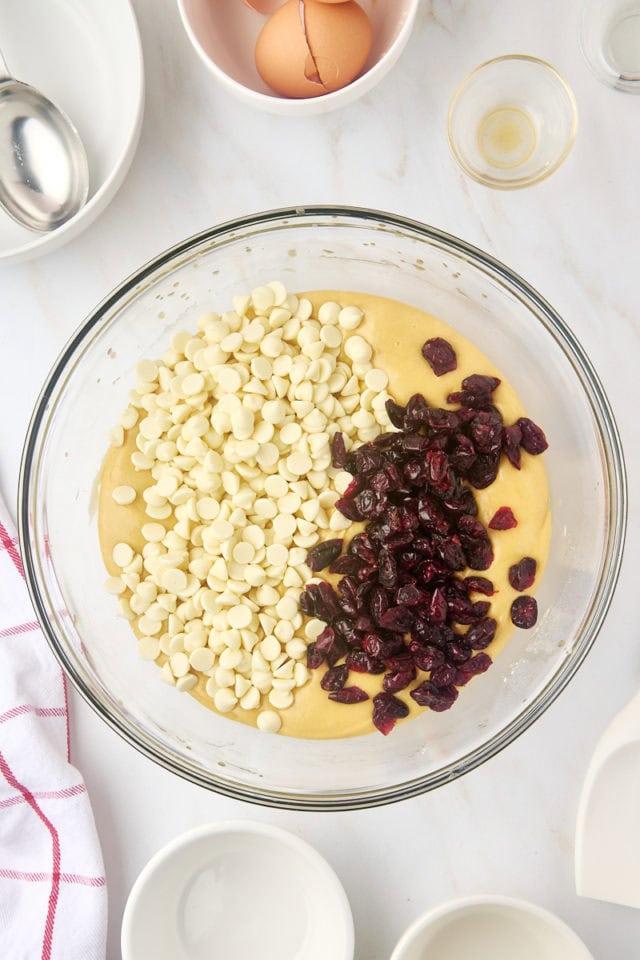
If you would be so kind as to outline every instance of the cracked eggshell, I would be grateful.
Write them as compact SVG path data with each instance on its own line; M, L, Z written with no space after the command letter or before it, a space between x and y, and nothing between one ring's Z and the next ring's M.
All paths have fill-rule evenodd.
M371 48L372 34L370 22L364 10L352 0L340 2L319 2L315 0L288 0L268 20L258 38L255 54L256 66L263 80L281 95L292 98L310 98L343 88L353 81L363 69Z
M284 0L242 0L248 7L264 15L270 15L279 7L283 4ZM321 2L342 2L342 0L321 0Z

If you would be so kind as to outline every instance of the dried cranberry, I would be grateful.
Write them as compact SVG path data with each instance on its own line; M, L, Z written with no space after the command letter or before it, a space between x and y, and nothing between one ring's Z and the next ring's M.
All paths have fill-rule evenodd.
M434 624L445 623L448 611L447 600L444 591L440 588L436 586L429 603L429 619Z
M499 455L494 452L489 454L479 454L469 470L468 475L469 482L477 489L483 489L491 485L495 480L497 476L499 467Z
M413 658L410 652L405 648L404 652L385 658L384 663L385 667L392 672L409 670L413 664Z
M345 663L341 665L332 667L326 671L320 682L321 687L326 691L334 691L341 690L344 686L348 677L349 669Z
M471 438L477 451L484 454L492 454L499 453L502 442L503 427L501 418L497 411L479 411L471 422L470 427Z
M333 626L336 634L350 645L357 645L359 641L359 636L353 624L353 620L351 619L344 618L342 619L333 621Z
M510 462L516 469L520 469L521 463L521 452L520 445L522 437L522 432L517 423L504 428L502 444L505 454Z
M391 480L388 475L383 469L374 474L370 481L371 490L378 494L384 494L391 490L393 485Z
M535 579L537 566L535 559L528 557L524 557L520 561L509 568L508 575L510 585L516 590L522 592L530 588L533 584Z
M449 570L445 565L437 561L428 560L420 568L420 574L425 584L430 584L432 581L442 579L445 575L449 575Z
M457 624L468 625L485 616L489 609L490 604L486 602L480 601L472 603L465 597L452 597L448 602L450 620Z
M467 646L466 643L458 642L455 641L447 645L446 652L447 659L454 664L460 664L469 659L472 653L471 647Z
M450 685L439 687L435 685L432 681L427 680L411 691L410 696L421 706L428 707L436 712L442 712L450 708L457 698L458 692L454 686Z
M373 490L366 488L357 494L354 501L354 505L358 512L360 519L368 520L376 514L376 495Z
M468 391L474 394L490 394L494 392L500 384L501 380L495 377L479 374L473 374L463 379L461 386L464 391Z
M541 428L528 418L521 418L516 422L522 433L521 445L525 451L531 454L536 455L540 454L548 448L548 443L545 435Z
M481 522L471 515L462 515L458 521L458 530L460 534L464 534L467 538L477 539L486 538L486 532Z
M341 637L336 637L335 641L331 649L326 655L326 659L328 666L332 667L335 665L345 657L348 651L348 647L345 641Z
M488 596L493 596L495 592L493 583L489 579L478 576L469 576L464 578L464 584L469 592L478 592Z
M308 551L306 563L314 573L327 567L340 555L343 543L343 539L331 539L319 543Z
M466 435L460 433L455 435L455 444L449 455L450 464L461 476L466 476L477 459L475 448L472 442Z
M385 405L386 411L393 426L397 428L402 428L405 415L405 408L396 403L392 399L388 399Z
M383 680L383 690L389 693L395 693L405 688L416 679L416 669L412 664L407 670L397 671L387 673Z
M427 672L443 665L445 661L445 655L443 650L437 647L431 645L428 645L416 651L413 656L414 664L421 670Z
M337 431L333 436L331 442L331 447L332 465L336 468L341 469L346 465L347 455L343 434Z
M485 570L489 568L493 562L494 556L492 547L488 538L485 540L478 540L465 543L464 548L468 566L472 569L477 570Z
M412 581L403 586L399 587L395 595L395 604L403 606L414 606L425 601L428 595L418 587Z
M379 449L370 443L365 444L354 453L356 470L357 475L372 473L381 467L383 463L383 456Z
M329 569L331 573L346 574L357 574L362 565L360 560L357 557L349 555L342 555L337 558L331 565Z
M307 659L306 661L308 669L316 669L324 663L326 656L316 649L316 644L313 642L307 646Z
M518 524L511 508L507 506L502 506L494 514L488 525L490 529L499 530L507 530L517 527Z
M497 627L497 622L491 618L484 618L471 625L464 638L466 644L472 648L477 650L481 650L487 647L494 639Z
M492 663L491 657L485 653L478 653L465 662L461 669L464 674L475 675L485 672Z
M335 632L331 627L326 626L316 639L315 644L315 648L319 654L326 656L333 646L335 639Z
M456 571L462 571L467 565L467 559L458 537L453 537L442 540L435 541L438 554L447 567L451 570Z
M345 495L338 500L335 505L338 510L347 518L355 522L363 519L358 508L354 502Z
M348 655L347 664L350 670L361 673L378 674L384 673L386 668L384 663L375 657L370 656L365 650L354 650Z
M353 704L363 702L369 699L369 695L363 690L356 686L351 686L329 693L328 698L333 701L343 704Z
M403 428L405 431L409 431L421 423L425 423L428 413L428 406L424 397L420 394L414 394L409 400L406 407Z
M528 596L519 596L513 602L511 608L511 619L515 626L526 629L533 627L537 620L537 603L534 597Z
M445 663L433 669L431 673L431 680L437 687L444 687L454 682L456 674L456 665L449 663Z
M404 633L409 631L413 623L414 615L408 607L404 606L394 606L388 608L381 617L379 623L384 628L396 632Z
M381 618L389 607L389 601L385 588L377 586L372 590L370 600L370 611L375 621L379 624L381 623Z
M429 364L436 376L441 376L456 369L457 367L457 360L455 352L449 342L442 338L437 337L429 339L425 342L422 348L422 355Z
M452 630L447 624L439 625L433 625L418 620L414 625L411 632L411 641L408 647L413 655L423 649L425 645L432 645L442 648L455 637Z
M397 720L405 718L409 713L409 708L405 703L390 693L384 692L376 695L373 699L374 706L373 715L373 722L377 729L385 735L391 732Z
M388 588L396 587L398 576L397 565L393 556L387 550L382 549L378 556L378 578L381 585Z
M349 545L349 553L354 554L363 560L369 563L376 561L376 552L369 536L365 533L359 533L353 537Z
M327 581L319 584L306 586L306 590L308 593L313 585L314 605L315 612L318 617L326 622L330 622L333 618L340 615L340 608L338 603L338 599L332 586Z

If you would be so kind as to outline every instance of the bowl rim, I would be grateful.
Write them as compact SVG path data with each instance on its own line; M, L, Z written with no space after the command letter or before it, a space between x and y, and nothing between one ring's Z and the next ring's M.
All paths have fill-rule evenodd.
M420 914L404 931L393 950L390 960L405 960L407 949L412 946L417 936L438 920L448 915L465 912L475 907L492 906L528 914L545 923L559 933L573 941L576 947L580 947L584 953L584 960L594 960L593 956L582 940L569 924L555 913L529 900L497 894L476 894L444 901Z
M203 63L210 71L227 89L246 103L269 112L285 115L309 115L327 112L354 101L374 87L394 64L408 42L414 26L420 0L408 0L408 11L392 44L372 66L345 87L318 97L291 98L260 92L234 79L211 58L202 45L187 13L184 0L176 0L183 27L194 49Z
M448 233L415 220L374 209L333 205L311 205L269 210L230 220L193 235L159 254L129 276L99 303L72 335L55 362L36 401L25 438L19 475L17 521L25 578L35 612L54 655L80 695L110 727L148 758L191 782L229 797L275 808L315 811L351 810L379 806L414 797L457 779L499 753L541 716L571 680L587 656L601 628L613 598L622 563L627 523L627 477L621 440L611 406L589 358L569 327L536 289L488 253ZM373 223L391 232L402 229L463 257L503 286L520 301L535 306L537 318L566 355L581 384L597 424L610 495L606 549L596 590L587 611L588 619L572 653L531 703L490 739L437 771L386 787L377 787L348 792L306 794L246 785L203 771L185 759L159 753L147 733L109 712L75 668L48 619L46 598L39 583L31 544L32 476L46 442L46 432L40 432L52 399L72 357L101 323L111 307L132 296L138 284L205 242L215 242L245 229L272 225L298 225L324 217L327 224L340 218L350 219L358 225Z
M258 836L274 840L298 854L312 866L327 887L331 887L340 904L340 913L337 919L343 931L344 952L331 960L353 960L355 934L351 906L342 882L331 865L310 843L293 833L276 825L253 820L230 819L203 824L187 830L173 838L151 856L136 878L127 898L121 922L121 947L123 960L135 960L131 951L131 939L134 917L140 895L151 878L165 867L175 853L197 841L215 838L221 835L244 834L248 838ZM333 914L332 923L338 922Z
M521 189L541 183L553 174L566 160L572 149L577 135L579 114L576 98L572 88L562 73L548 61L535 56L523 54L505 54L485 61L478 65L458 84L451 98L447 114L447 136L451 153L462 171L472 179L483 186L494 189L503 190ZM454 117L457 107L475 78L487 69L501 62L527 62L528 63L543 68L551 74L565 95L571 114L571 125L565 146L554 162L539 173L525 177L501 180L487 177L468 164L458 149L456 137L454 133L455 123Z

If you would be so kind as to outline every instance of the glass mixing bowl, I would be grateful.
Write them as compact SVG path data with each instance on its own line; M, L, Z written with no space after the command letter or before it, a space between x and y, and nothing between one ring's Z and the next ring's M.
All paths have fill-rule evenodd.
M573 676L596 638L611 600L620 566L626 517L625 472L619 438L607 399L586 355L569 328L535 290L492 257L438 230L385 213L347 208L308 207L267 212L216 227L175 246L130 277L98 306L66 346L42 391L28 432L21 473L19 526L27 579L37 613L56 656L80 693L115 730L147 756L193 782L232 797L292 809L342 809L372 806L412 796L447 782L485 761L523 732L545 710ZM157 668L139 658L129 624L116 616L114 599L104 592L105 573L98 544L95 490L110 430L124 408L139 359L161 355L174 330L195 326L202 311L228 309L234 295L279 277L291 289L352 289L394 298L436 314L479 345L514 384L530 416L545 427L551 446L546 456L554 529L547 571L537 595L541 614L534 630L516 632L489 671L465 688L454 708L443 715L428 711L385 738L377 733L349 740L313 741L266 735L208 710L160 681Z

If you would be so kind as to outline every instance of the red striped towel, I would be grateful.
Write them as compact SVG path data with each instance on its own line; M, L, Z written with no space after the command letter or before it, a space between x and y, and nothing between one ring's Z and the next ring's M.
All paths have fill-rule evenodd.
M105 956L107 901L102 858L90 803L82 777L71 764L66 681L35 619L25 584L13 523L0 497L0 959L5 960L102 960Z

